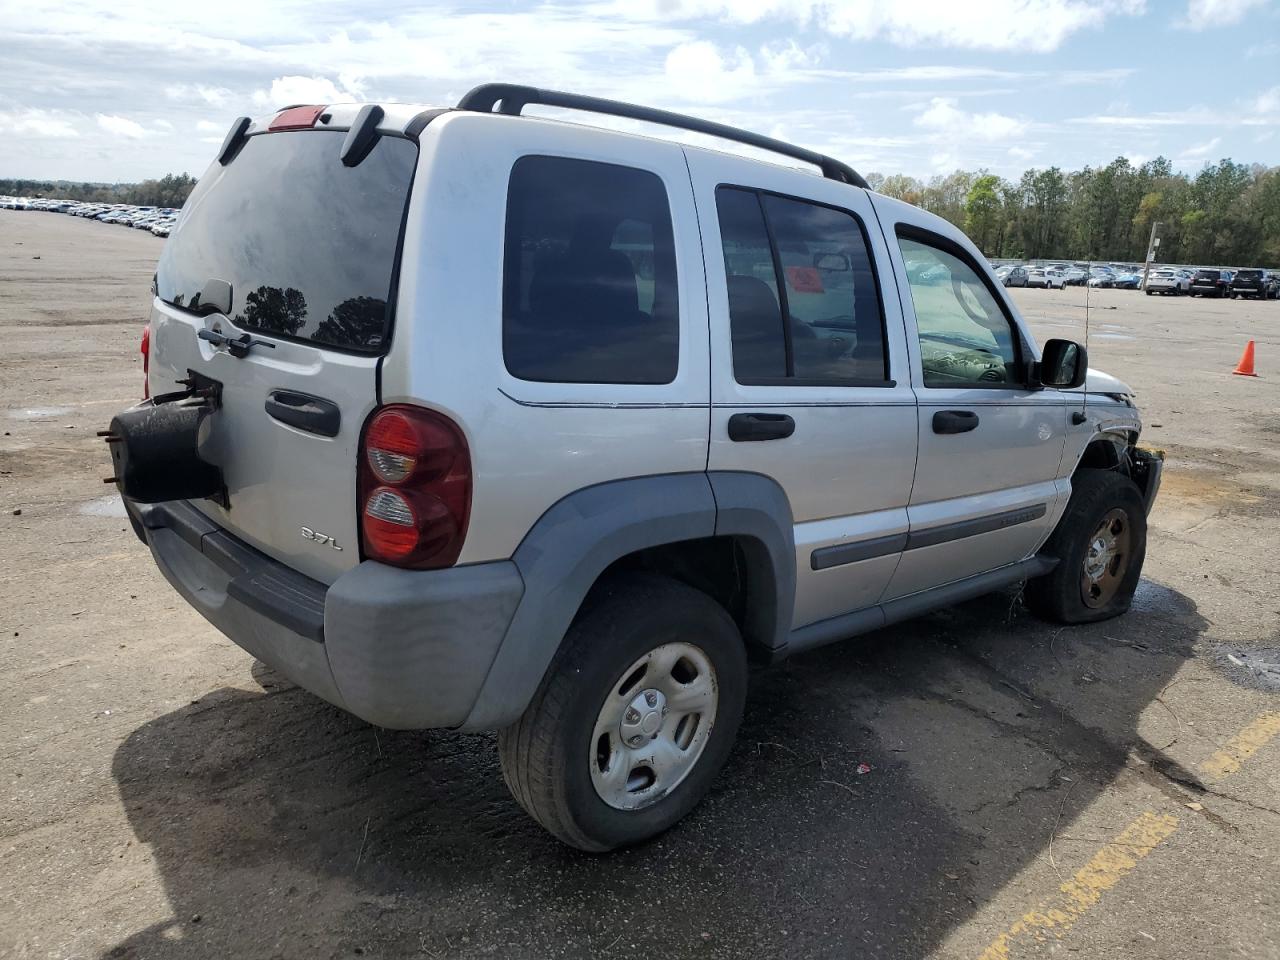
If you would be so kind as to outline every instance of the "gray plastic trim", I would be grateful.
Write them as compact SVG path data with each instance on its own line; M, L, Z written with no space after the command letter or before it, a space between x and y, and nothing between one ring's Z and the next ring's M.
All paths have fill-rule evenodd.
M1044 516L1047 511L1047 504L1042 503L1031 507L1016 509L910 532L907 537L906 550L912 550L978 535L1033 521Z
M579 608L596 580L614 561L644 548L721 535L741 537L752 587L761 591L751 606L745 632L749 638L773 650L783 645L794 605L795 564L789 504L777 483L759 475L723 472L658 475L606 483L574 492L550 508L528 533L513 555L526 591L463 730L496 729L514 722L532 699Z
M902 533L860 541L823 547L812 551L810 558L811 569L816 571L860 561L901 552L907 547L908 534Z
M788 655L836 642L992 592L1010 584L1043 575L1051 571L1057 563L1056 558L1036 556L1001 568L885 603L805 626L791 632L787 647Z

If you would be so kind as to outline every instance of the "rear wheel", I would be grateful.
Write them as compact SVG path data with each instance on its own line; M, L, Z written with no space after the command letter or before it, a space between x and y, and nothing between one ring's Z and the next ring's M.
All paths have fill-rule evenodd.
M1070 624L1092 622L1110 618L1128 611L1140 577L1146 547L1146 518L1143 500L1136 485L1125 475L1109 470L1081 469L1073 479L1073 491L1065 512L1041 553L1059 559L1052 573L1028 582L1024 595L1030 610L1049 620Z
M721 606L705 594L677 581L648 574L615 578L597 587L567 634L558 657L520 721L499 733L499 755L507 784L519 804L552 835L581 850L599 852L649 839L676 823L697 805L729 755L743 711L747 679L745 648L736 625Z

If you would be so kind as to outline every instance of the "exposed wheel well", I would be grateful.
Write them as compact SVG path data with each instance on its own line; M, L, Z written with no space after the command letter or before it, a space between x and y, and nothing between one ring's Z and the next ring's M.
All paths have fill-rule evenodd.
M1126 475L1130 474L1129 444L1127 438L1111 435L1107 435L1092 440L1086 448L1076 467L1075 473L1082 469L1099 469L1120 471Z
M755 539L742 536L717 536L676 542L643 549L619 558L603 571L597 582L620 572L643 571L668 576L707 594L727 611L741 632L749 654L754 659L768 660L772 652L771 645L777 613L777 584L764 547Z

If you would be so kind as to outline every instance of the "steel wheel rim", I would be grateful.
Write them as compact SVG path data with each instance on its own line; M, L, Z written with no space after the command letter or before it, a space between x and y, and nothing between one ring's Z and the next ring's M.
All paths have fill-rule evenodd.
M602 801L618 810L638 810L658 802L684 781L697 763L710 738L718 704L718 683L713 665L702 649L685 641L662 644L640 657L616 678L601 706L592 733L587 758L594 788Z
M1095 609L1105 607L1116 595L1127 572L1130 559L1131 527L1127 513L1121 508L1114 508L1105 514L1098 526L1088 539L1081 571L1081 597L1086 606Z

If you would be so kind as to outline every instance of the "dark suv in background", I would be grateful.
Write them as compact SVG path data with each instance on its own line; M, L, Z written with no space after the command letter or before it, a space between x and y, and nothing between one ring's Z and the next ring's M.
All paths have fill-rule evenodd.
M1226 296L1235 296L1231 289L1232 275L1230 271L1210 269L1201 269L1194 272L1189 291L1192 296L1212 296L1220 298Z
M1260 269L1240 269L1230 283L1231 295L1262 299L1277 297L1280 292L1280 277L1273 273Z

